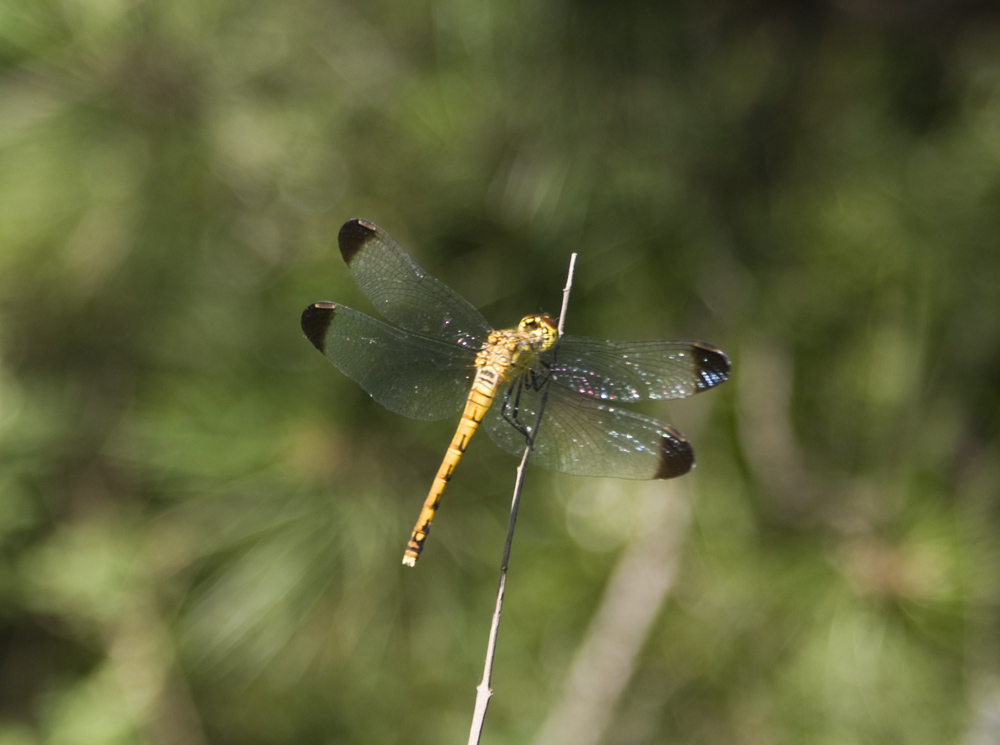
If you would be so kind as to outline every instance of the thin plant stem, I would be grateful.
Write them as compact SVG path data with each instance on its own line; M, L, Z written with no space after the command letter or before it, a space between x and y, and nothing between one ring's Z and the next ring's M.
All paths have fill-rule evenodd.
M547 396L543 393L533 427L530 431L520 465L517 470L505 543L502 558L494 611L492 618L482 679L478 686L473 718L467 745L479 745L488 704L493 692L490 686L492 671L506 582L510 553L524 479L525 470L544 411ZM562 336L575 267L577 253L571 254L566 284L563 290L562 305L558 322L558 335Z

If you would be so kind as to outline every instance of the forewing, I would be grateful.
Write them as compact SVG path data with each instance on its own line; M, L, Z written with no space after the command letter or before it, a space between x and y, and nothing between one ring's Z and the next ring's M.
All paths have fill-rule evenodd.
M468 395L474 373L475 350L425 337L395 328L345 306L329 302L320 302L306 308L301 317L302 329L309 340L338 369L356 382L378 402L393 412L415 419L432 420L454 415L460 411Z
M731 363L721 350L710 344L694 341L661 341L627 342L611 341L575 336L563 336L555 348L542 357L554 383L589 397L612 401L634 401L648 399L670 399L683 398L718 385L727 379Z
M450 288L424 271L384 230L371 222L355 219L344 224L339 233L339 244L342 255L356 283L382 316L404 329L423 335L477 349L481 347L491 329L485 319L471 304Z
M524 382L512 384L509 394L499 394L482 424L496 444L515 455L522 454L526 441L525 429L530 431L534 426L543 396L545 400L544 412L538 429L530 462L550 469L577 475L640 479L672 478L687 473L694 464L693 450L685 438L673 427L624 409L608 406L555 385L550 385L537 389Z

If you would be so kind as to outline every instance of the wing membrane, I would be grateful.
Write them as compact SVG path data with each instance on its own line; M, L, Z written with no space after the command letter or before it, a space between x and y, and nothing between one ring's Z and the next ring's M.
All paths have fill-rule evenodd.
M548 385L538 389L524 380L512 386L509 395L498 395L482 424L496 445L519 456L525 448L525 433L512 424L511 418L521 427L532 428L536 420L544 390L548 390L542 421L535 440L531 462L550 469L576 475L642 479L670 478L688 473L694 462L693 450L684 437L670 426L627 410L603 404L556 385Z
M647 399L670 399L683 398L715 386L726 380L730 369L729 360L721 350L707 343L687 341L663 341L629 342L609 341L577 336L563 336L554 350L548 354L545 363L554 383L590 397L612 401L635 401Z
M393 412L415 419L432 420L454 415L460 412L469 393L474 370L475 350L425 337L395 328L359 312L338 304L323 302L309 306L302 314L301 325L307 337L331 363L356 382L378 402Z
M457 293L427 273L383 230L373 223L356 219L348 222L341 228L338 239L342 255L357 285L385 318L402 328L422 335L479 349L485 341L491 329L479 311Z

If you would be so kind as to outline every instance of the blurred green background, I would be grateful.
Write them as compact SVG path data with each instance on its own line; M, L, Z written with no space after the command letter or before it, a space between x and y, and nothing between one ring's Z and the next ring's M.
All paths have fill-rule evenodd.
M336 230L351 216L380 223L426 267L505 327L531 311L557 311L570 251L580 254L567 331L606 338L700 338L725 348L735 365L729 384L691 400L641 410L675 423L694 443L700 466L686 479L648 484L594 480L530 470L513 555L484 744L1000 743L1000 22L984 2L594 2L590 0L367 2L191 0L3 0L0 20L0 745L123 743L464 743L481 670L515 461L481 437L458 469L419 567L401 568L401 551L456 421L418 423L387 413L314 351L297 327L301 309L320 298L368 309L335 251Z

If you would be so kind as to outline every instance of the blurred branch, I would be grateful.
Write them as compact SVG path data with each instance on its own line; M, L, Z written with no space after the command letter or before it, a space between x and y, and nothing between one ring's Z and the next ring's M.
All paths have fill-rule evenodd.
M111 632L108 649L110 664L134 723L145 740L156 745L201 745L207 742L195 704L178 668L173 641L151 598L144 598L122 615L117 626Z
M526 445L521 462L517 470L506 539L502 559L494 612L491 623L483 677L477 689L477 695L468 744L473 745L479 744L489 700L492 695L490 684L501 612L505 588L506 577L520 497L522 491L525 470L537 431L541 423L544 412L545 399L543 395L533 430ZM562 335L574 273L577 254L573 252L571 256L558 324L558 335Z
M643 521L644 530L622 556L604 592L601 603L590 624L569 671L560 698L535 737L535 745L595 745L602 742L620 698L633 675L637 659L665 600L672 588L676 577L681 549L690 519L690 479L673 483L675 498L664 501L662 483L653 482L646 485L645 511L650 519Z

